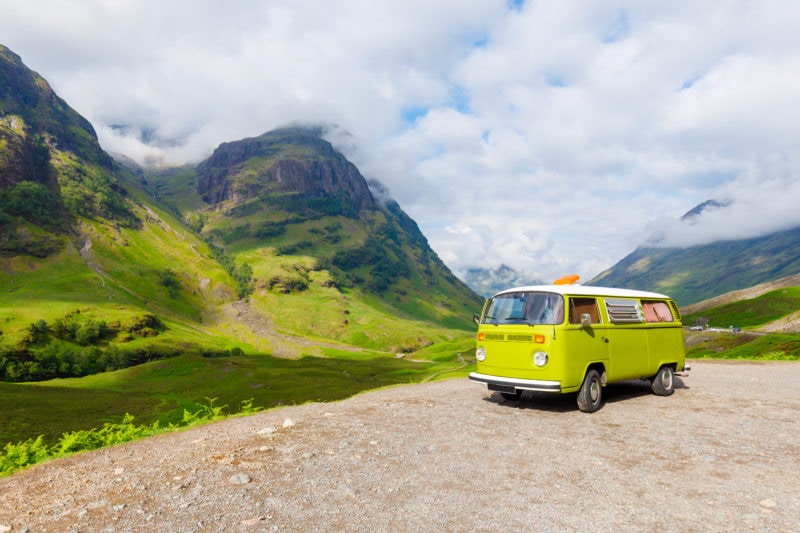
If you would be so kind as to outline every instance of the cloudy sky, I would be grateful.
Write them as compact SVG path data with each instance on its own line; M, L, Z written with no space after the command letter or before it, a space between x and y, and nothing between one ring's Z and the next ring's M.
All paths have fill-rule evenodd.
M497 268L502 263L544 282L574 272L587 281L642 244L689 245L720 239L744 238L800 225L800 3L793 0L714 1L456 0L82 0L0 0L0 42L21 56L26 65L41 74L69 104L93 123L104 148L150 163L173 164L202 160L221 142L253 136L291 122L336 124L330 140L369 178L379 179L417 223L442 258L457 274L469 267ZM677 222L686 211L711 198L731 202L728 207L708 211L690 223Z

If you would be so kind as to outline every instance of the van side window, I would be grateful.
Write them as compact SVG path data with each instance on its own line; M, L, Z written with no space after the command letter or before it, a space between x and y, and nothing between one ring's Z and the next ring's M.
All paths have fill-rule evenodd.
M570 298L569 303L569 318L570 324L581 324L581 314L589 314L591 318L591 323L600 323L600 316L598 310L597 303L595 298Z
M605 301L609 316L609 320L613 323L641 323L644 319L643 313L638 301L634 299L626 299L606 298Z
M642 306L646 322L650 323L653 322L670 322L674 321L673 315L669 306L666 301L646 300L642 300Z

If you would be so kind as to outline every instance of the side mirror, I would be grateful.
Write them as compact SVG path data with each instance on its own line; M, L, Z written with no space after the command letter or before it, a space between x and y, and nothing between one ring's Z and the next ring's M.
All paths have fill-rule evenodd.
M477 325L481 324L480 323L480 318L478 314L474 314L473 317L473 322Z
M585 314L581 314L581 327L586 328L590 328L592 323L591 315L587 313L583 313Z

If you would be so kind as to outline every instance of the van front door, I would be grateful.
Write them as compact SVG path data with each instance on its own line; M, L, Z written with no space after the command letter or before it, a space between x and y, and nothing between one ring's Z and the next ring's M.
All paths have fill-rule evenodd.
M570 297L568 306L569 312L569 327L565 329L565 352L568 359L563 384L563 388L579 387L583 380L586 370L591 363L600 362L606 365L608 360L607 325L602 322L596 299L589 297Z

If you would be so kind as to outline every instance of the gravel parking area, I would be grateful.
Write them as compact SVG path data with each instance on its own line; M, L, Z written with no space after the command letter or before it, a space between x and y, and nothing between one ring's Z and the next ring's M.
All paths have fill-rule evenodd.
M647 382L638 381L607 387L602 408L592 415L578 412L574 397L525 393L519 402L509 402L464 378L384 389L335 403L295 406L234 419L43 464L0 481L0 532L7 531L592 531L794 531L800 522L800 363L757 363L692 361L692 371L680 379L674 396L652 396Z

